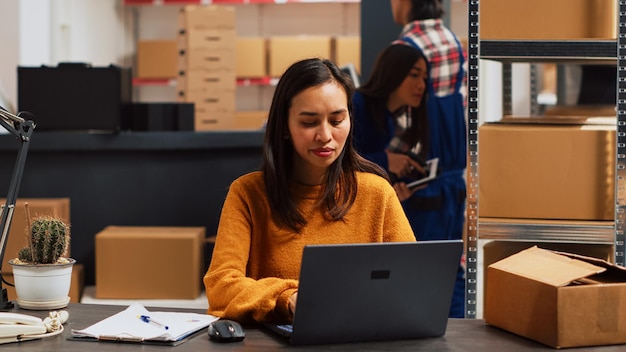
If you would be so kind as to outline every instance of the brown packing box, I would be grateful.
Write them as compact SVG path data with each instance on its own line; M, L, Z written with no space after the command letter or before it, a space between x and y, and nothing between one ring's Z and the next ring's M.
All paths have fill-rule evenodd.
M570 254L553 252L533 247L490 265L488 271L489 278L485 294L484 319L489 324L556 348L619 344L626 343L626 295L626 270L602 260Z
M544 114L546 116L573 116L582 118L591 116L596 117L609 117L616 118L616 105L556 105L546 107Z
M24 204L28 202L32 218L39 215L49 215L59 217L67 223L70 223L70 198L19 198L16 202L15 209L13 213L10 230L7 241L4 258L1 270L2 274L12 273L12 267L8 264L8 260L15 258L19 250L27 245L27 234L26 229L28 225ZM6 205L6 199L0 199L2 205Z
M166 227L108 226L95 236L96 264L96 298L132 299L196 299L201 291L201 281L204 273L203 260L205 227Z
M218 29L234 29L236 25L236 14L235 7L231 6L218 6L220 5L202 6L189 5L181 8L178 17L178 25L180 29L195 30Z
M234 118L234 129L242 129L257 130L263 128L268 116L268 111L236 111Z
M79 303L81 302L84 286L84 265L78 263L73 265L72 270L71 282L69 294L71 304L72 303ZM1 287L7 288L8 296L8 300L13 300L17 299L16 291L14 287L2 284L4 285ZM14 278L12 273L8 274L7 273L3 273L4 278L11 283L15 283Z
M178 57L177 48L177 42L174 40L143 40L138 42L137 55L137 77L146 79L169 78L175 78L177 73L177 61Z
M269 75L273 77L280 77L290 65L302 59L315 57L331 59L331 36L274 36L269 39Z
M239 37L236 41L236 73L237 77L250 78L258 78L267 76L268 72L267 63L268 65L267 41L264 37Z
M178 61L179 77L187 71L200 70L213 70L232 71L234 77L236 72L235 55L234 50L224 51L214 50L196 49L196 50L188 52L188 54L180 54Z
M616 125L589 124L495 123L485 123L479 127L480 148L479 159L479 197L480 217L578 220L614 220L615 137Z
M236 88L236 79L234 70L228 69L199 69L195 70L181 71L178 78L179 81L177 87L178 89L187 90L195 90L199 89L209 91L214 91L218 92L224 90L229 90L234 91Z
M203 111L222 112L234 112L236 107L235 102L235 94L233 90L229 90L219 91L198 88L194 89L184 90L178 92L179 101L184 102L193 102L195 106L195 112L198 113Z
M234 119L235 111L215 111L197 110L195 114L194 130L199 131L233 130L235 122Z
M336 63L340 66L344 66L350 63L354 64L355 68L358 73L361 73L361 69L360 65L361 61L361 41L359 36L340 36L334 38L334 58Z
M234 53L236 49L236 34L235 30L189 30L178 34L178 49L182 50L191 55L199 50L203 50L219 52L227 52Z
M609 262L613 262L615 253L614 246L610 244L568 243L557 243L539 242L521 241L493 240L486 243L482 246L482 258L484 278L481 287L485 289L488 279L488 269L489 265L521 251L532 247L537 246L543 249L562 252L572 253L605 260ZM557 222L564 226L578 225L572 222L554 221L556 226ZM480 222L481 226L485 221L489 221L490 219L481 218ZM531 220L536 224L544 224L544 222L537 220ZM509 219L515 223L520 223L515 219Z
M524 1L512 0L480 0L480 39L525 39L548 40L579 39L615 39L617 31L617 0L528 0Z

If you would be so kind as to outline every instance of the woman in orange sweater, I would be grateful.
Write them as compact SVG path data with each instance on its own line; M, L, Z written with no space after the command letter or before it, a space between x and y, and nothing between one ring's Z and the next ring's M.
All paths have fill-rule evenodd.
M329 60L307 59L295 63L287 69L279 81L270 108L264 143L264 160L261 170L240 177L231 184L223 206L211 263L204 279L209 306L208 314L244 322L291 322L296 305L299 273L303 247L310 244L389 242L414 242L415 237L398 199L383 169L359 156L353 147L352 134L352 108L351 99L354 89L352 81Z

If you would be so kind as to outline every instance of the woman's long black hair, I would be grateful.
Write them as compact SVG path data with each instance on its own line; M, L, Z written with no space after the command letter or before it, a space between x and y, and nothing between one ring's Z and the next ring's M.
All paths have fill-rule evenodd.
M423 20L428 19L437 19L441 18L444 14L444 12L441 0L411 0L412 5L411 10L409 14L408 22Z
M378 55L369 80L357 90L365 97L366 106L377 127L382 131L386 131L387 105L389 97L402 83L418 60L422 59L426 60L422 52L409 45L399 43L389 45ZM429 128L426 103L427 91L425 91L419 107L410 108L411 123L400 138L412 148L419 142L421 143L420 155L426 157L428 152L427 148L429 140Z

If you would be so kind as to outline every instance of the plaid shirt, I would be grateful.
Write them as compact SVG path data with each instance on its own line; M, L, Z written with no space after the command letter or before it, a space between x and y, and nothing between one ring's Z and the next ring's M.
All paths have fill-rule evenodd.
M442 19L428 19L426 20L409 22L403 29L399 40L400 42L402 37L409 36L418 45L428 61L429 71L429 76L432 82L434 92L436 96L445 96L454 92L455 86L457 80L460 60L463 52L458 49L460 45L457 41L456 36L447 28L443 24Z
M407 152L411 151L417 154L419 153L421 146L420 142L418 141L417 145L410 145L404 141L401 137L410 126L412 122L412 117L410 108L406 108L398 111L394 113L392 117L394 118L395 124L395 135L391 140L387 149L388 150L393 152L406 154Z

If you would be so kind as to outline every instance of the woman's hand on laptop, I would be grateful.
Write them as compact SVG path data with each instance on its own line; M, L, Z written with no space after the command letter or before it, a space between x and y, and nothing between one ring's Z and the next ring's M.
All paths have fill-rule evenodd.
M289 310L293 317L294 313L295 314L297 298L297 291L291 295L288 301L288 304Z

